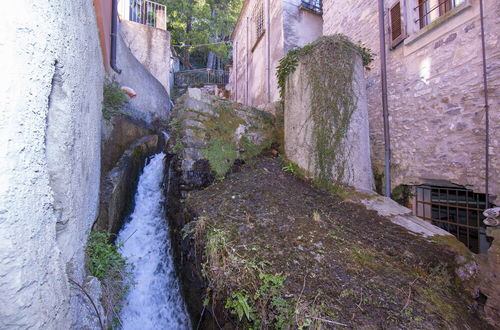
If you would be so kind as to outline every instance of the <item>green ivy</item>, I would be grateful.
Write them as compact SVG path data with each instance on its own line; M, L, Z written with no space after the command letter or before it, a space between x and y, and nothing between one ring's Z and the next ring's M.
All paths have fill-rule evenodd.
M353 59L357 54L361 56L365 68L369 69L369 65L373 59L373 53L361 44L355 45L345 35L338 34L331 36L325 36L302 48L293 50L280 60L277 73L278 83L282 102L284 102L286 85L286 81L289 75L294 72L300 61L304 66L304 71L311 85L311 118L313 126L313 132L315 175L319 185L340 185L345 177L346 161L348 152L344 143L349 128L351 117L356 108L357 100L354 94L352 83L354 70L354 63ZM291 167L284 170L293 170Z

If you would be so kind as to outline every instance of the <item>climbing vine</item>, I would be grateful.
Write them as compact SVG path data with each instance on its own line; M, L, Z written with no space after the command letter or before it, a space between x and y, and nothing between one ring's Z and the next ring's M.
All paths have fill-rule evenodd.
M321 185L341 184L345 176L347 150L343 143L348 131L352 114L356 108L357 100L352 86L355 61L352 60L357 54L361 56L364 66L368 69L373 56L370 50L363 46L352 43L346 36L338 34L331 36L326 36L302 48L290 51L280 62L277 73L278 82L282 103L285 99L287 77L297 69L299 62L303 65L303 69L311 86L311 111L310 118L313 124L314 162L315 177Z

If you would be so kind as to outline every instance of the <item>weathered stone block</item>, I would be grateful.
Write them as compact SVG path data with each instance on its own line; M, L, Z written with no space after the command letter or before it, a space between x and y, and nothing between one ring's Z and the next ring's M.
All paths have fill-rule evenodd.
M310 69L308 65L322 65L318 63L310 63L300 59L296 70L288 76L286 83L286 90L284 103L285 109L285 150L287 158L309 173L313 177L320 176L318 163L320 158L319 154L328 152L325 150L319 150L318 135L315 120L325 120L322 116L335 116L347 118L348 122L343 124L342 119L337 122L338 126L329 128L332 134L322 139L328 139L327 145L334 145L336 138L340 141L331 155L333 167L328 170L332 172L332 183L346 184L362 190L374 190L374 183L371 164L368 115L366 96L366 84L361 56L357 55L349 60L350 64L343 63L338 65L353 65L352 75L348 81L339 80L335 72L325 72L323 77L311 77L308 73ZM339 100L344 98L348 104L351 96L353 105L345 106L336 102L327 107L338 107L338 110L321 109L324 113L313 113L314 98L332 98L335 94L352 92L352 95L339 96ZM335 86L328 92L318 92L314 90L314 79L321 79L337 81L341 84L351 84L352 88L340 89ZM320 54L326 57L331 54ZM345 115L351 110L351 114Z

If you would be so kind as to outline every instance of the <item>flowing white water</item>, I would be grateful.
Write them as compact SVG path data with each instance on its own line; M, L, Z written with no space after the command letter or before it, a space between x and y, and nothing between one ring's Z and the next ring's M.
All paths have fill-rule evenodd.
M129 220L120 231L118 240L125 243L119 252L134 265L133 274L136 283L131 289L126 299L121 315L124 330L147 329L190 329L190 323L174 268L168 225L164 215L162 184L165 154L161 153L154 156L144 168L143 174L140 176L137 191L135 197L135 208Z

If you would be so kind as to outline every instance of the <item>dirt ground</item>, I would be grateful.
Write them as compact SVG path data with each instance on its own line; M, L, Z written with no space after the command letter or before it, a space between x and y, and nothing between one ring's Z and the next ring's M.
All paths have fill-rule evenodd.
M232 328L287 328L442 329L488 329L476 313L476 305L460 288L452 270L453 255L438 244L410 234L404 229L360 205L345 201L334 194L317 189L311 183L283 171L283 163L279 158L263 157L240 167L224 180L200 191L192 192L185 203L198 220L190 228L196 228L196 239L205 252L203 269L210 286L207 303L231 316Z

